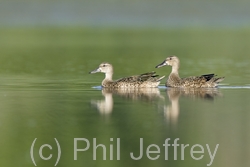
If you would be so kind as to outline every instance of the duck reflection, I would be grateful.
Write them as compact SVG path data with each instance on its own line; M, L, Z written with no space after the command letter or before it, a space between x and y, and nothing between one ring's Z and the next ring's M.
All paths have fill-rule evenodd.
M136 101L141 100L139 101L143 101L150 102L159 99L164 99L164 97L160 95L160 92L158 88L147 88L129 89L116 89L102 88L102 95L104 96L104 100L92 100L91 103L94 107L95 106L102 115L107 115L111 113L113 109L114 102L113 99L113 95L117 95L125 99Z
M201 89L190 89L172 88L168 88L167 90L167 94L169 99L171 103L170 105L164 106L164 114L168 123L169 124L175 128L177 128L179 113L180 115L179 103L179 99L181 96L189 98L196 99L212 100L217 96L222 96L222 94L219 90L215 88Z
M102 95L105 97L104 100L91 100L91 105L95 106L102 115L107 115L111 113L113 109L113 99L112 92L108 92L104 90L102 90Z

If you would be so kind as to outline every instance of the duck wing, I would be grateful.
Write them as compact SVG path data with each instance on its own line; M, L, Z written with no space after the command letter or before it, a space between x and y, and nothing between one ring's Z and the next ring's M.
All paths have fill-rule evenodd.
M156 78L160 75L156 75L156 72L147 72L149 73L145 73L138 75L137 75L126 77L116 80L116 82L143 82L148 81L157 82L161 80L163 77L164 79L164 76L159 78Z
M195 76L184 78L182 80L182 84L186 87L203 87L208 84L212 86L209 87L213 87L224 79L224 77L220 77L218 78L214 77L217 75L213 74L206 74L204 75L199 76Z
M206 75L202 75L199 77L204 77L206 80L207 81L211 80L215 75L216 74L204 74Z
M207 82L207 78L202 76L190 76L192 77L182 78L181 81L181 85L183 85L185 87L199 87Z

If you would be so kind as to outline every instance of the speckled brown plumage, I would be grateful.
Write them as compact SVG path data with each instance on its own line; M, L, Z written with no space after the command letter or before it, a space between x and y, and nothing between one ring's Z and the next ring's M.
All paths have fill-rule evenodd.
M174 56L170 56L160 64L155 67L158 68L159 68L166 65L172 66L172 70L167 80L166 85L168 87L178 87L197 88L212 88L217 87L218 83L222 81L224 78L225 77L220 77L216 78L215 76L217 75L213 74L208 74L199 76L195 76L184 78L180 78L178 72L180 64L178 57Z
M161 78L162 80L165 76L158 78L158 75L155 74L155 72L144 73L144 74L127 77L123 78L113 81L112 78L113 73L113 69L112 64L104 62L106 63L101 63L97 69L90 72L91 73L95 73L100 72L105 73L105 78L102 82L102 87L115 88L133 88L152 87L156 87L159 85Z

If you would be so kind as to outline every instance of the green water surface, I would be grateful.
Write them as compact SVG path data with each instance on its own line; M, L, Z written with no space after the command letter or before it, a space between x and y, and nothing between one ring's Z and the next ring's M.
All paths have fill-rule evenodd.
M250 90L249 53L250 31L246 29L124 29L51 28L9 29L0 29L0 127L1 135L0 146L1 150L0 157L0 166L34 166L30 153L32 143L37 137L33 151L34 159L37 166L55 166L58 154L58 147L54 138L56 138L61 147L61 155L57 166L144 166L207 166L211 161L206 144L214 151L217 144L219 145L211 166L249 166L250 147L249 143L250 137L249 111L250 107ZM169 55L177 55L181 61L180 73L181 77L211 73L226 77L218 89L200 90L181 90L165 89L163 80L159 88L146 90L114 91L100 90L100 86L104 75L99 73L91 75L87 73L97 67L101 62L107 61L113 64L115 72L114 79L122 77L151 71L155 71L160 75L169 75L170 67L155 69L156 65L160 63ZM169 146L167 160L164 145L166 138L170 138L169 143L173 144L178 137L178 144L190 144L185 148L183 160L181 146L175 150L173 146ZM86 148L88 139L90 145L89 149L78 153L77 160L74 160L74 138L85 138L78 143L78 148ZM103 161L103 150L99 146L95 161L93 147L95 138L97 143L106 146L107 158ZM155 144L150 150L157 151L156 145L160 148L159 153L152 153L149 155L157 160L151 160L147 157L146 150L150 144ZM140 151L140 138L143 138L143 157L139 160L133 160L130 155L132 151L134 156L139 157ZM39 150L43 144L50 144L52 149L46 146L42 151L44 157L52 156L51 160L43 160L39 155ZM201 160L194 160L190 153L191 147L197 143L204 148L203 154L200 146L196 147L194 156ZM117 155L118 146L120 150L119 161ZM113 149L113 159L109 156ZM120 145L116 144L119 137Z

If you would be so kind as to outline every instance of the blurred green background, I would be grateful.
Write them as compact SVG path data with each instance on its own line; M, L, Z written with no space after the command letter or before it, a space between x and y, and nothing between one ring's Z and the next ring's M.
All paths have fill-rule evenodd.
M154 66L170 55L178 55L181 60L181 76L196 75L214 72L220 75L228 76L226 82L230 84L248 84L249 73L246 69L249 65L248 56L250 52L249 43L250 39L249 20L250 11L248 9L250 2L246 1L202 1L192 0L187 2L183 0L171 1L164 1L158 0L153 2L146 0L127 1L111 0L95 0L91 1L77 0L69 1L65 0L57 1L50 1L13 0L9 1L1 1L0 10L0 74L22 74L57 77L61 76L86 78L90 82L87 72L95 68L103 61L107 61L113 64L115 68L115 78L155 70ZM166 75L169 69L159 70L159 74ZM100 76L90 76L94 79L100 80Z
M145 158L139 161L134 161L129 158L129 152L138 150L140 136L145 139L145 147L150 144L162 145L166 138L180 138L180 143L193 145L198 144L204 145L208 143L213 149L216 144L221 144L212 166L249 166L249 128L249 96L250 74L249 70L250 38L250 1L225 1L201 1L195 0L187 1L181 0L169 1L129 0L125 1L111 0L62 0L58 1L8 0L0 2L0 128L2 135L0 142L0 165L5 166L33 166L29 153L32 141L38 137L34 156L38 166L54 166L57 153L56 146L53 138L57 138L62 148L62 156L58 166L145 166L205 166L210 161L207 152L202 161L194 161L188 154L185 160L173 161L173 155L165 162L163 153L158 161L151 161ZM145 97L140 94L129 95L125 97L119 94L112 93L114 105L110 114L100 114L98 108L93 105L95 101L108 99L107 95L91 87L100 85L104 75L100 74L91 75L87 73L97 67L101 62L107 61L113 64L115 70L114 79L155 70L160 75L169 75L170 67L155 69L156 65L160 63L169 55L177 55L181 61L180 73L181 77L210 73L214 73L227 78L222 83L220 91L222 95L216 98L211 102L196 96L181 97L173 100L164 88L159 89L159 97L145 101ZM121 138L121 161L103 161L101 152L98 152L98 160L94 161L92 156L93 151L78 154L79 160L73 161L73 139L77 137L88 138L91 142L94 137L101 143L109 146L111 138ZM165 112L165 107L178 103L180 110L177 115L177 122L172 124ZM52 160L46 162L38 158L38 147L46 143L53 145L54 150L44 149L44 155L54 154ZM165 79L160 84L164 85Z

